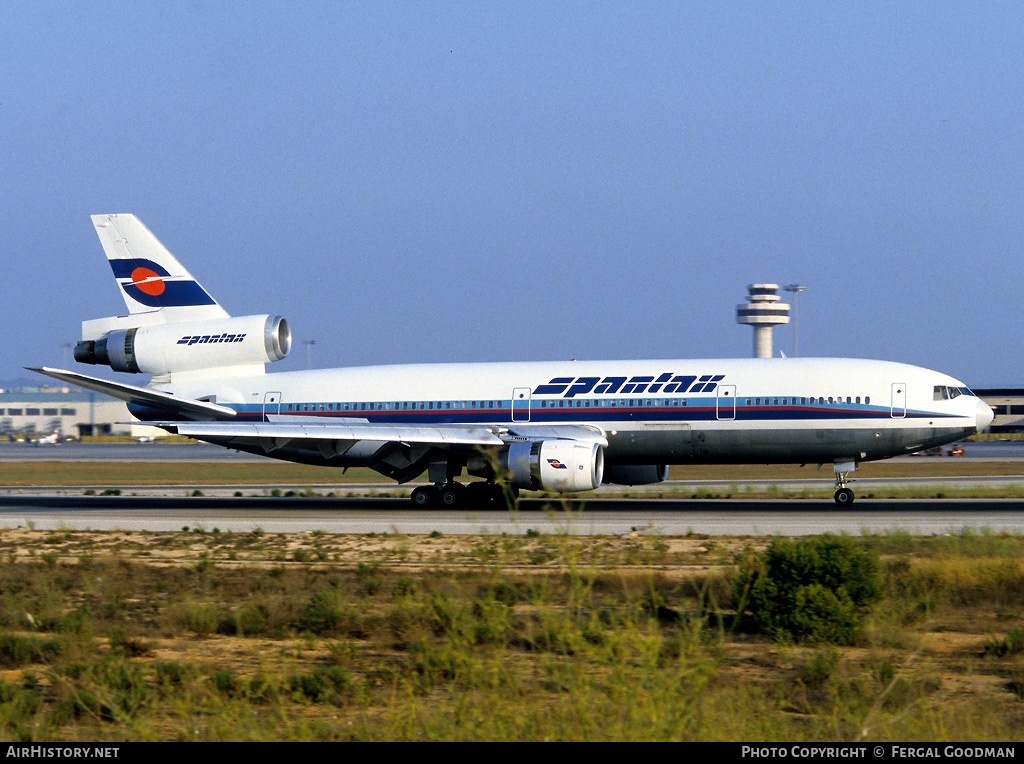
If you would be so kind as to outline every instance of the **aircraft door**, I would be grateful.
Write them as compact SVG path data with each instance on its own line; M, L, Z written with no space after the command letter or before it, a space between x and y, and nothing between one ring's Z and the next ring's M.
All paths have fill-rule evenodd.
M282 392L275 391L273 392L266 392L264 396L263 407L264 420L269 415L275 415L280 414Z
M511 421L516 422L530 422L530 414L531 388L527 387L518 387L513 390L511 414Z
M891 414L891 418L905 418L907 407L906 383L892 383L891 388L892 393Z
M717 420L735 420L736 416L736 389L735 385L718 385L717 390Z

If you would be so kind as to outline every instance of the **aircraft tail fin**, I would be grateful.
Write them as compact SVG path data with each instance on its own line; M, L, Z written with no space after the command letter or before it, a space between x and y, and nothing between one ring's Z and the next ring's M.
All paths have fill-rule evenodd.
M145 323L169 323L226 318L230 316L144 225L132 214L103 214L92 216L92 221L130 314L151 314Z
M167 375L210 376L263 374L266 363L284 359L291 346L291 331L285 318L265 315L231 317L142 223L132 214L92 215L92 221L130 314L89 320L82 322L82 338L75 347L74 358L80 363L109 366L112 370L170 379Z

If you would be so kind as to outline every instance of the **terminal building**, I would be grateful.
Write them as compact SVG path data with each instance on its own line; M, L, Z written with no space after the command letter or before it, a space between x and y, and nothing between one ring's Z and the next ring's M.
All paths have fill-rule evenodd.
M92 392L73 391L69 388L42 388L13 391L0 390L0 437L32 439L56 433L59 438L80 437L96 435L120 435L136 437L148 437L166 435L163 430L138 423L129 412L124 402Z
M995 433L1017 433L1024 432L1024 389L1018 388L985 388L971 389L992 408L995 416L988 432Z

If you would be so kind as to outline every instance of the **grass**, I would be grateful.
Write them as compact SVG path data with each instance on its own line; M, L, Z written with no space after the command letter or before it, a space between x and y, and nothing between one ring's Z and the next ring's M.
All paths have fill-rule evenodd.
M902 534L878 534L850 540L881 559L882 599L866 613L863 631L851 647L776 642L736 624L733 580L739 561L765 549L768 540L661 536L581 537L561 533L479 537L182 532L164 533L0 531L0 738L13 741L69 740L892 740L1021 740L1024 735L1024 539L978 531L921 539Z
M346 472L305 465L278 462L269 459L263 462L242 463L220 462L131 462L128 467L120 463L97 461L51 461L0 462L0 485L9 486L131 486L154 485L263 485L379 482L383 480L378 474L366 469L351 469Z
M385 480L371 470L356 468L345 471L268 460L260 462L189 462L186 467L174 462L133 462L130 471L115 462L0 462L0 486L82 487L85 493L113 495L123 487L161 486L248 487L279 497L333 496L351 484L380 484L380 488L358 489L358 493L376 497L406 496L408 489ZM605 486L597 496L690 499L832 499L831 473L794 465L711 465L703 466L675 466L670 469L670 481L729 481L728 487L690 486L683 484L645 486L637 488ZM1021 475L1021 483L995 486L975 485L855 486L859 498L1024 498L1024 462L960 460L941 461L893 461L862 464L856 477L885 479L1008 476ZM820 481L820 486L786 486L785 480ZM766 481L779 480L762 488L746 485L744 481ZM191 495L202 496L198 489Z

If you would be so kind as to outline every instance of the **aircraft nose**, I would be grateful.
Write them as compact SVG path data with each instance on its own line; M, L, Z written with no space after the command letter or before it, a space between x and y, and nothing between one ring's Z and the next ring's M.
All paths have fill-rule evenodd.
M981 432L988 428L994 417L994 411L983 401L979 399L976 404L976 413L977 431Z

